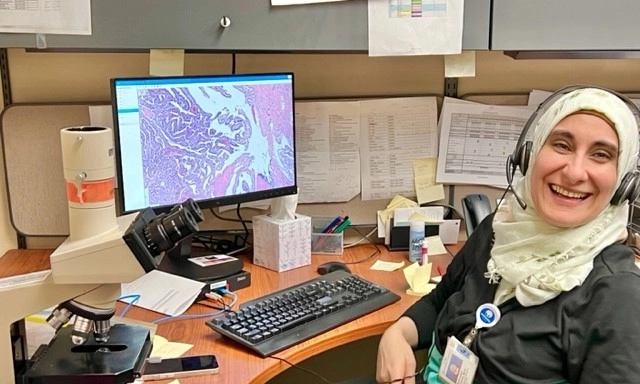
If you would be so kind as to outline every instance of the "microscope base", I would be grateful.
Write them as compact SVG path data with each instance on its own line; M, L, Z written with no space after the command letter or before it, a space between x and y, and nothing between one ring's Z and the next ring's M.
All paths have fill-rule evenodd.
M87 383L89 377L97 382L107 384L120 384L131 383L138 375L151 351L152 344L149 329L139 326L120 324L115 324L111 327L109 341L102 343L98 343L91 337L84 345L74 345L71 341L71 333L72 327L64 327L56 335L50 344L41 348L34 358L33 363L23 377L24 384L74 384Z

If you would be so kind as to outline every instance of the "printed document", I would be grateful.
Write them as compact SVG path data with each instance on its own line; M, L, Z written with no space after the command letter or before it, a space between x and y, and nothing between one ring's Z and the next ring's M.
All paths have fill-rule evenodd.
M440 153L438 160L436 182L450 184L476 184L506 187L506 164L507 156L511 154L515 148L522 129L535 108L519 106L503 106L450 102L445 99L441 112ZM529 130L528 134L532 136L533 130ZM520 173L515 176L516 180Z
M139 299L133 305L171 316L177 316L183 314L195 300L205 285L205 283L170 274L159 270L153 270L130 283L121 284L123 296L134 295L140 295Z
M0 32L11 33L65 34L78 35L91 35L91 0L33 0L29 1L19 0L0 0Z
M368 18L369 56L458 54L462 52L462 37L464 0L368 0Z
M410 196L417 196L414 181L413 159L429 157L437 157L438 151L437 116L437 105L435 97L408 97L360 101L361 156L362 182L361 200L392 199L395 195Z
M337 101L315 102L309 102L297 102L295 106L296 114L295 121L296 125L297 179L299 188L298 203L348 202L360 193L360 116L359 101Z

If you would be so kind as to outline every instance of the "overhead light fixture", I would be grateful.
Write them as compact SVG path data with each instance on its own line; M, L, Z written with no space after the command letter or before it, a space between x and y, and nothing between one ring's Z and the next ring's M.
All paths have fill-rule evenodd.
M549 59L636 59L640 58L640 50L613 50L609 51L595 50L558 50L556 51L504 51L504 54L518 60Z

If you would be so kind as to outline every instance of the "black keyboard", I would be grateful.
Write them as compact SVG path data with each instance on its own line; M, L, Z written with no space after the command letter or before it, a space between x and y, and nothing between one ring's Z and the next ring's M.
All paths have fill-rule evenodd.
M398 295L381 286L344 271L336 271L292 287L287 288L245 303L241 304L238 310L206 322L212 329L258 353L261 357L266 357L386 306L400 299Z

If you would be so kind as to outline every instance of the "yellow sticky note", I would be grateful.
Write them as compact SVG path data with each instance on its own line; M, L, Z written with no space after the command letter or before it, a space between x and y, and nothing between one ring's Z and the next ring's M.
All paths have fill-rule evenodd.
M419 178L415 178L415 185L418 203L423 204L444 199L445 197L444 188L442 184L427 184L423 179Z
M409 289L405 292L410 295L419 296L423 296L425 295L435 288L436 285L430 283L432 264L428 263L421 266L417 263L414 263L403 269L403 273L409 285Z
M414 181L418 204L422 204L445 199L443 184L435 184L437 165L437 159L429 157L427 158L419 158L413 160L414 174Z
M444 55L445 77L475 77L475 51L465 51L460 54L448 55Z
M393 262L378 260L369 268L372 270L393 271L403 267L404 265L404 261L397 262Z
M150 356L166 358L173 358L181 356L194 346L190 344L171 342L166 339L166 338L156 335L153 339L153 347Z
M436 180L437 162L437 158L429 157L419 158L413 160L414 177L419 178L417 177L423 178L426 182L430 184L434 184Z
M419 292L424 292L428 287L431 275L432 264L430 262L418 267L415 274L414 273L413 281L411 285L412 290Z
M434 235L436 236L431 236L424 238L427 243L428 255L432 255L447 254L448 252L441 239L439 235Z
M180 49L150 49L149 68L149 73L153 76L182 76L184 73L184 50Z

